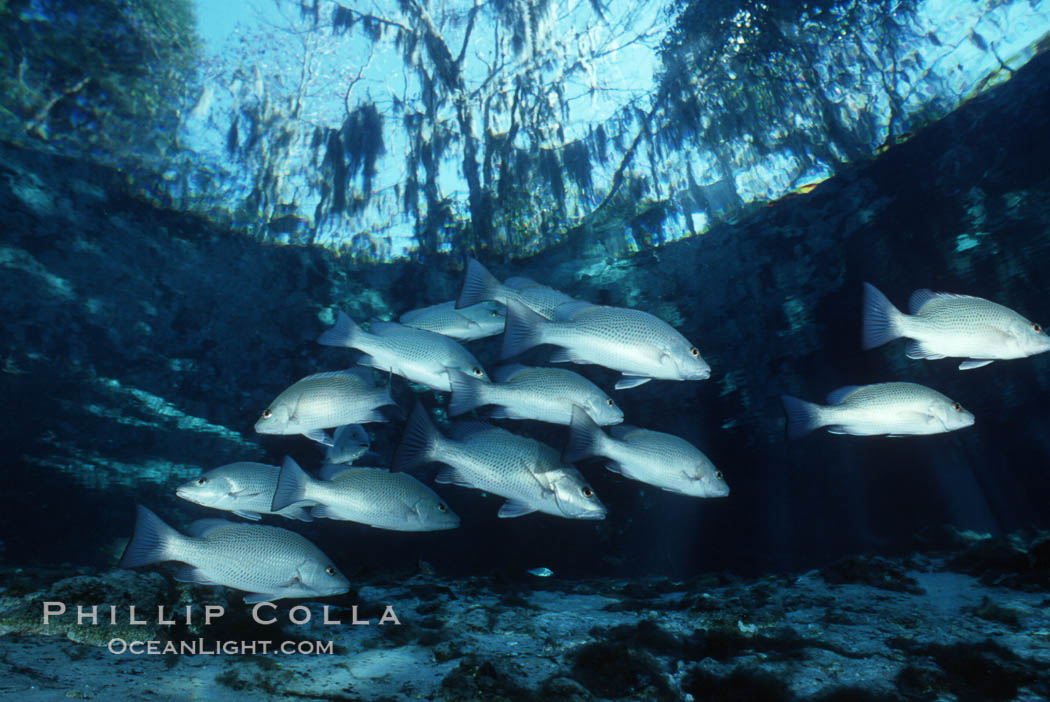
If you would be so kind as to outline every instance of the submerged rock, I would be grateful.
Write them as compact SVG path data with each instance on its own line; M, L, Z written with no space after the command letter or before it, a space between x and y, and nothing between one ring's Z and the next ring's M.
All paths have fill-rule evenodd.
M44 691L76 689L101 698L145 699L160 686L171 695L192 696L193 685L212 680L218 695L288 695L300 698L375 700L417 698L462 702L564 700L576 702L621 699L787 702L910 702L950 696L962 702L1042 699L1050 694L1050 663L1045 644L1050 625L1050 589L1026 591L985 584L977 577L948 570L949 553L897 559L881 558L875 577L863 576L848 584L830 584L814 571L788 579L705 581L704 594L721 608L665 608L662 603L696 599L695 583L547 579L545 589L518 589L514 598L505 597L505 582L490 578L450 579L427 575L358 577L358 592L331 609L342 626L252 627L237 619L238 600L226 601L222 590L170 586L160 575L121 571L56 579L53 572L26 574L0 598L0 663L12 685L31 684ZM82 632L65 619L48 631L40 627L39 601L46 598L197 607L209 602L228 604L223 624L169 632L145 626L134 633L140 636L331 643L331 650L310 655L242 655L160 657L117 655L66 638L93 644L117 631ZM374 616L378 602L395 606L402 627L352 626L349 604L362 604L359 614ZM43 676L34 672L32 660L76 658L76 666L56 665ZM638 609L610 611L614 593L630 592ZM918 587L886 588L886 575ZM142 674L127 675L129 659ZM304 603L319 621L318 604Z
M915 579L907 575L904 566L887 559L873 556L859 555L846 557L822 569L819 574L830 584L864 584L883 589L916 594L925 594Z

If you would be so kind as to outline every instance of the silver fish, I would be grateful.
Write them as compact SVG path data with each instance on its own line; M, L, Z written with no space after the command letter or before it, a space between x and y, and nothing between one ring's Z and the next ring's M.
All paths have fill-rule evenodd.
M469 259L463 286L456 304L458 310L487 300L503 303L513 300L527 307L547 319L554 319L556 307L575 300L564 293L524 277L513 277L502 283L479 262L474 259Z
M915 290L909 301L909 314L902 313L874 286L864 282L863 349L870 349L902 337L910 339L906 352L908 358L919 359L964 358L959 370L979 368L998 360L1022 358L1050 351L1050 338L1040 325L1001 305L978 297L933 292L927 289Z
M332 445L325 447L325 461L330 464L351 463L367 453L370 448L370 439L366 430L358 424L340 426L333 432Z
M344 371L318 373L301 379L285 390L263 411L255 426L256 432L264 434L302 434L314 440L331 446L333 440L322 430L348 424L387 421L377 408L395 404L390 395L389 386L375 386L371 371L362 368Z
M275 510L306 502L314 505L310 511L315 517L364 523L377 528L401 531L433 531L457 528L461 520L442 499L429 488L410 475L378 468L331 465L322 468L322 480L312 479L292 458L286 458L282 467L272 506Z
M442 303L408 312L399 317L400 324L439 333L463 341L469 341L501 334L504 328L505 312L503 306L495 302L487 301L457 310L455 300Z
M367 354L358 360L359 364L394 373L435 390L449 392L450 386L446 368L457 368L468 374L488 380L487 375L479 362L468 350L447 336L390 322L372 322L371 333L362 331L345 313L340 311L335 325L319 337L319 343L331 346L343 346L357 349Z
M722 474L704 454L684 439L669 434L623 425L611 429L612 436L606 435L581 407L575 407L573 414L569 440L562 457L571 463L592 456L601 456L611 459L607 468L626 477L674 492L696 497L709 498L729 496L729 488Z
M446 438L435 428L426 410L418 404L407 425L393 462L396 470L405 470L430 462L439 462L448 465L437 475L436 482L470 487L507 498L497 516L504 518L516 517L538 511L557 516L580 519L604 519L606 511L590 486L576 469L561 463L555 450L535 440L519 436L487 424L475 423L455 428L459 440Z
M277 512L270 510L280 471L279 466L250 462L235 462L207 471L199 477L184 483L176 489L176 495L181 498L206 507L228 511L247 519L259 520L261 514L274 514L303 521L311 521L311 516L304 506L289 504Z
M811 403L786 395L781 396L788 419L788 437L798 438L820 427L827 427L830 433L864 436L877 435L903 436L945 433L974 425L975 418L957 402L936 391L918 384L903 382L890 382L863 386L847 386L834 391L827 396L827 406Z
M618 424L624 420L623 411L600 388L584 377L569 370L556 368L537 368L518 365L508 365L497 369L491 374L496 383L487 383L456 371L450 372L452 391L448 412L450 416L456 416L481 406L496 404L497 408L489 413L493 418L529 419L564 425L571 424L573 405L579 405L600 425Z
M328 557L309 541L298 534L281 528L216 519L199 520L189 525L186 536L169 526L150 510L139 505L133 536L118 565L122 568L131 568L166 561L175 561L187 564L178 570L175 579L182 582L221 585L251 593L244 597L245 602L254 603L292 597L322 597L346 593L350 583Z
M593 305L585 302L574 302L558 306L556 320L546 320L542 316L512 300L508 304L506 328L503 339L502 358L510 358L540 344L551 344L562 348L552 356L551 361L596 364L624 373L614 388L619 389L633 388L654 379L687 380L701 380L710 377L710 367L685 337L664 321L648 313L635 309Z

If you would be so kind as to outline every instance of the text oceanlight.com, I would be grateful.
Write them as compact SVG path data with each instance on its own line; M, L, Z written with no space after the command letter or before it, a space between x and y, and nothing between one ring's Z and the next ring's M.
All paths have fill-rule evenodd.
M109 652L118 655L128 654L137 655L258 655L274 654L287 655L334 655L334 641L206 641L202 639L187 641L127 641L121 638L113 638L107 646Z

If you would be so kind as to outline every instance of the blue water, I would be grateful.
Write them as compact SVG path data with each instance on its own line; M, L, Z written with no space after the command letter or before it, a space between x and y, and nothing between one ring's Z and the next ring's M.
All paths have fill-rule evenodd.
M262 100L248 101L253 76L225 88L217 73L140 96L136 108L112 109L121 91L103 79L57 84L45 68L77 63L49 46L63 30L121 26L102 4L90 12L43 1L7 4L0 12L23 30L24 54L8 53L3 69L37 92L6 91L0 137L0 274L4 489L0 498L0 695L146 697L142 681L120 674L129 659L147 670L161 699L308 696L335 699L726 699L1034 700L1050 698L1046 647L1050 512L1048 353L959 372L957 360L909 360L902 340L867 352L861 348L862 283L872 282L902 308L914 289L928 288L992 299L1045 326L1048 322L1042 261L1050 250L1049 101L1042 3L981 8L907 3L895 10L827 4L816 8L674 5L672 22L650 6L605 5L604 41L651 22L680 34L638 39L634 96L658 93L665 65L727 81L722 114L709 113L715 88L662 106L625 107L629 69L597 65L606 96L589 103L577 73L541 123L563 127L561 146L547 149L537 131L499 152L501 121L476 144L481 185L470 184L447 85L430 114L410 73L398 108L363 68L357 107L302 112L296 129L319 124L313 149L281 152ZM595 365L569 365L616 399L627 423L680 436L707 454L731 488L728 498L689 498L613 474L594 458L577 465L609 512L603 521L575 520L538 513L501 520L502 497L434 481L436 464L415 472L462 520L457 529L413 534L324 519L305 524L268 515L262 523L295 531L316 544L351 581L350 593L307 603L316 616L309 629L257 626L232 588L176 584L173 565L117 570L141 503L182 531L195 519L232 516L176 498L174 487L227 462L295 460L316 475L325 454L307 437L256 434L252 426L277 393L308 374L354 367L359 353L316 343L341 309L357 321L392 320L410 310L458 297L470 257L502 280L524 275L581 300L648 311L681 332L711 365L712 378L613 390L620 373ZM226 606L231 615L213 627L177 626L159 638L312 637L337 641L343 668L318 655L260 664L251 656L128 658L106 651L109 630L39 624L43 601L85 604ZM826 434L787 440L781 394L818 401L837 387L890 381L922 383L943 392L975 415L974 426L949 433L895 438ZM449 396L379 372L399 409L368 427L372 453L359 463L388 467L413 407L420 402L446 433ZM761 71L803 65L810 40L869 13L885 21L849 35L859 47L894 37L887 56L855 55L844 40L810 60L817 75L780 85ZM367 71L402 71L402 44L358 18L335 34L380 47ZM347 621L355 604L377 617L385 603L400 611L403 628L328 629L316 621L325 603ZM708 19L711 37L743 36L751 43L704 74L700 50L686 41ZM490 418L469 414L562 450L566 426ZM132 31L100 58L138 90L146 75L117 61L144 51ZM859 79L894 58L908 57L893 90ZM465 342L486 370L500 365L501 337ZM249 198L255 177L295 161L294 175ZM249 25L225 43L203 31L216 71L235 70L216 56L253 31ZM619 181L614 175L645 118L653 125ZM600 10L591 2L563 20L563 32L578 31ZM518 71L530 56L511 32L502 38ZM321 34L309 2L291 18ZM918 70L942 45L954 47L934 71ZM539 347L519 360L548 366L552 347ZM441 26L460 40L470 13ZM556 62L532 75L536 86L555 79ZM763 32L808 25L800 40ZM178 113L164 107L169 88L186 101ZM282 200L304 177L312 195ZM214 104L199 110L202 85L212 85ZM368 141L378 114L384 148ZM488 7L475 20L490 30L496 13Z

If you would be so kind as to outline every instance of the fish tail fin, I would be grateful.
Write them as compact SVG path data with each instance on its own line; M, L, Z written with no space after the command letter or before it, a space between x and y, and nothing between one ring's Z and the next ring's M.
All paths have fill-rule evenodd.
M440 434L434 425L428 412L421 403L417 403L407 422L399 444L395 450L392 462L392 470L406 472L418 466L429 462L434 449L440 439Z
M448 372L451 389L451 396L449 401L448 412L449 416L459 416L486 403L482 396L484 381L472 377L457 369L449 368Z
M285 457L279 474L276 488L271 503L271 512L277 512L291 505L304 500L306 493L306 488L311 479L292 457Z
M787 416L787 436L791 439L797 439L826 424L821 419L821 406L817 404L806 401L787 395L782 395L781 399Z
M541 315L524 305L514 300L508 300L506 318L501 351L501 359L506 359L516 356L533 347L543 343L542 333L544 326L548 321Z
M903 336L900 323L904 315L889 300L884 294L872 285L865 282L864 286L862 346L865 350L880 346Z
M317 340L321 345L353 347L356 339L363 332L357 324L341 310L338 313L336 322L331 328L321 334Z
M573 405L569 439L562 453L562 460L567 463L572 463L599 454L599 444L604 437L603 433L597 423L578 405Z
M490 300L494 300L498 297L502 283L474 258L470 258L467 265L464 283L454 308L459 309Z
M133 535L118 564L119 568L132 568L173 559L169 556L170 546L181 538L181 534L167 524L153 512L142 505L138 505L135 525Z

